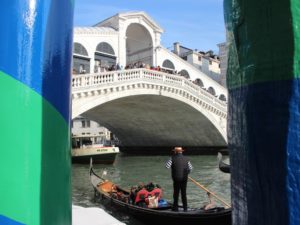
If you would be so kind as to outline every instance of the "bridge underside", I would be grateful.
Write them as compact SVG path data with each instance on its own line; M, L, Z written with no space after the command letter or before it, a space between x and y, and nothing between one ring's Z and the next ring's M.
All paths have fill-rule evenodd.
M83 116L97 122L111 130L117 136L121 142L121 146L137 148L141 147L163 147L178 146L191 147L195 148L200 147L226 146L226 142L218 131L208 119L198 111L187 104L164 96L146 95L139 95L122 98L108 102L92 109L84 113Z

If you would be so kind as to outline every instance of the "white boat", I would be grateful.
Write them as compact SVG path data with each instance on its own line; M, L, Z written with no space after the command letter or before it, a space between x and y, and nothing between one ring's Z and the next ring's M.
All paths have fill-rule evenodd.
M116 156L119 152L119 148L113 145L101 144L93 144L92 141L88 141L87 137L77 137L72 139L76 140L74 141L76 142L72 141L72 162L75 163L88 163L90 162L90 158L92 158L94 163L105 164L110 164L114 163ZM73 144L76 143L75 145Z

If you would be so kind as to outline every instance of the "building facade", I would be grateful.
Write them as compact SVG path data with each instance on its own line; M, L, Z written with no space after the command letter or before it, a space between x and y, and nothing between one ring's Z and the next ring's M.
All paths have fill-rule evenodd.
M223 86L226 86L226 76L227 62L227 58L226 43L218 44L219 50L219 54L217 55L212 52L214 51L209 51L205 52L191 49L183 46L178 42L175 42L173 46L173 53L177 55L192 65Z
M72 137L73 139L77 137L90 139L93 143L103 143L103 144L107 141L112 139L112 133L107 129L96 122L85 118L80 116L72 120L71 125L72 133Z

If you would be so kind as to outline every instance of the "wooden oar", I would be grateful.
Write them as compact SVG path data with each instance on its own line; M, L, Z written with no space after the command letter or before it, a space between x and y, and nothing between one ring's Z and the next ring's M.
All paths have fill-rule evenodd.
M230 207L232 206L225 201L209 190L205 187L189 176L188 178L194 183L202 189L214 196L215 198L222 202L225 206Z

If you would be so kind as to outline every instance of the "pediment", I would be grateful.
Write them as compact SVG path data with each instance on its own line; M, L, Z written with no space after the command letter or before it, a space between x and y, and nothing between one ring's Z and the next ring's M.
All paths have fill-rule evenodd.
M142 21L146 23L156 32L163 33L163 29L146 13L143 11L139 11L137 12L130 12L120 13L113 16L103 21L98 23L95 25L94 26L100 27L102 26L111 27L117 30L119 29L119 20L123 20L138 19L140 22L141 23Z

